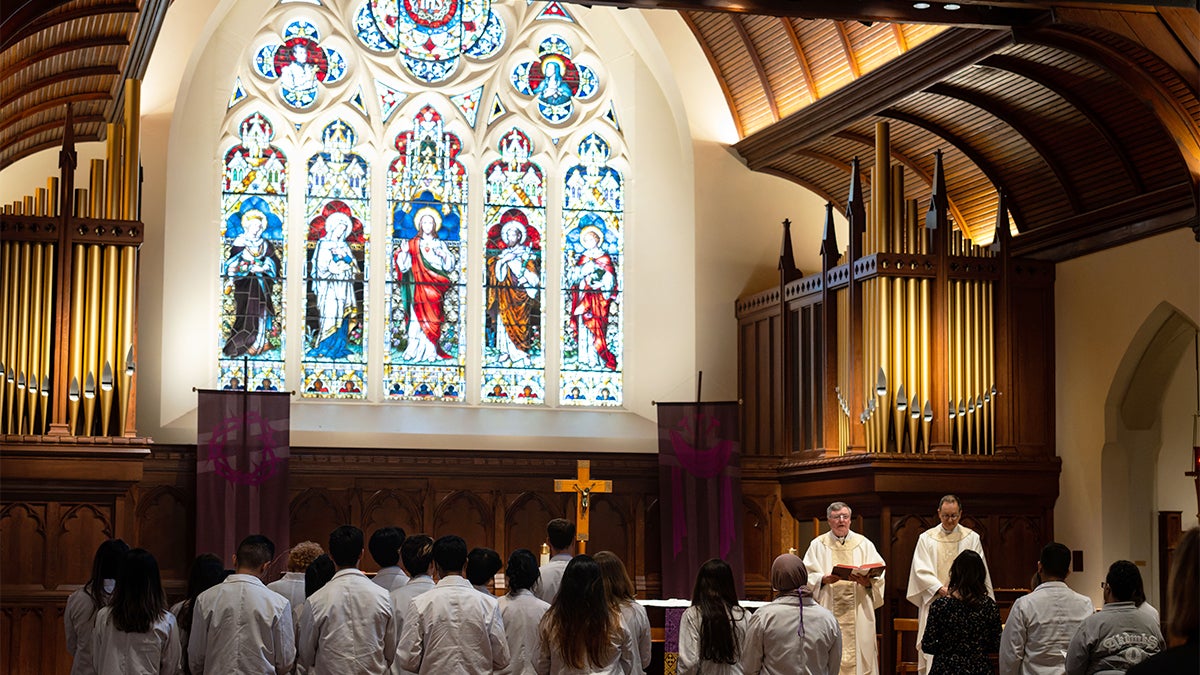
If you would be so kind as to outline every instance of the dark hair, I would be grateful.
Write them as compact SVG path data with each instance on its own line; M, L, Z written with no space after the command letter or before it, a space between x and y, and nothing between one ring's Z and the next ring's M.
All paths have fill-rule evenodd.
M368 548L372 558L381 568L395 566L399 563L400 556L400 549L406 538L404 530L396 527L386 527L376 530L370 537Z
M275 544L265 535L257 534L248 536L241 541L236 552L237 566L243 568L256 569L272 561L275 555Z
M1176 547L1169 576L1168 587L1171 599L1165 611L1166 624L1169 633L1194 643L1200 635L1200 529L1193 527L1183 534Z
M181 629L190 631L192 625L194 601L200 594L223 581L225 577L225 570L219 557L211 553L206 553L198 556L193 562L190 569L187 590L187 595L181 607L177 622Z
M738 606L734 578L730 566L723 560L714 558L705 562L698 571L692 597L692 606L697 608L700 615L699 645L701 659L717 663L734 664L739 662L741 645L739 643L732 613Z
M335 562L328 554L321 554L310 563L305 571L305 597L307 598L327 584L336 572Z
M540 571L537 558L530 550L522 548L514 551L509 557L505 571L506 581L509 589L516 590L531 589L536 583L540 577Z
M360 559L363 549L363 533L359 528L349 525L344 525L335 529L329 536L329 554L334 563L340 568L355 567Z
M576 529L574 523L568 520L560 518L556 518L548 522L547 527L547 537L551 547L555 550L564 550L571 546L576 534Z
M97 549L93 561L91 577L84 586L84 591L93 600L93 612L107 603L111 596L104 589L104 579L116 579L125 557L130 549L122 539L110 539L101 543Z
M455 535L447 535L435 540L432 549L432 557L439 569L446 572L462 573L467 559L468 551L465 540Z
M495 550L476 547L468 553L466 565L465 576L471 584L478 586L486 585L504 565L499 555Z
M1072 554L1068 547L1058 542L1051 542L1042 549L1040 557L1040 562L1043 570L1047 575L1063 579L1067 577L1070 571Z
M153 555L145 549L137 548L129 551L120 570L111 601L113 625L120 631L130 633L147 633L167 610L166 598L162 588L159 568Z
M962 509L962 504L959 498L955 495L951 494L947 494L942 497L939 502L938 510L940 510L942 505L949 503L953 503L960 508L960 512Z
M987 570L982 558L978 553L972 550L964 550L955 559L951 566L948 589L960 599L969 604L976 605L982 602L988 598L986 582Z
M574 556L565 569L557 596L541 621L540 628L542 647L547 653L558 652L569 667L579 670L589 666L598 667L607 664L613 657L613 634L621 629L619 615L608 601L599 563L587 555Z
M433 538L426 534L416 534L405 539L400 549L400 553L404 567L411 576L427 574L432 558Z
M618 607L626 602L632 602L635 598L634 586L621 559L615 554L610 551L600 551L593 557L600 566L610 603Z
M1106 576L1106 582L1114 601L1133 601L1138 588L1142 585L1140 572L1135 564L1127 560L1119 560L1111 564Z

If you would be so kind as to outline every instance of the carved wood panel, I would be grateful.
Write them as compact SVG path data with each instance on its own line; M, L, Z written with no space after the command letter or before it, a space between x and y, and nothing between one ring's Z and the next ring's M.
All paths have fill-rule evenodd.
M305 491L293 498L291 509L290 534L293 543L309 540L317 543L326 550L330 533L339 526L349 522L349 506L339 501L345 495L341 490L336 493L327 490L312 488Z
M614 553L624 561L632 560L629 553L633 544L632 537L634 530L632 524L622 508L624 500L605 494L591 496L590 539L586 551L591 554L604 550Z
M456 491L444 497L434 513L434 526L432 535L435 539L447 535L457 535L466 540L469 548L478 547L496 548L495 536L491 526L492 520L491 508L476 494L464 491Z
M514 549L527 548L536 556L540 555L540 548L546 537L545 527L548 521L561 515L555 510L535 492L525 492L516 496L507 508L505 517L506 525L504 540L507 545L501 553L502 558L507 562L507 557Z
M194 539L189 508L191 496L172 486L157 486L143 492L137 502L136 510L137 532L136 546L154 550L163 579L186 579L193 556ZM90 568L84 575L90 574Z
M14 503L7 505L0 513L0 562L3 566L5 587L41 588L45 586L46 522L47 508L45 504Z
M365 503L363 508L362 525L365 544L369 543L371 536L379 529L386 527L399 527L407 534L420 532L419 527L422 521L419 506L412 501L412 497L403 491L395 490L380 490L365 496ZM361 564L362 570L374 572L380 568L368 551L363 557Z

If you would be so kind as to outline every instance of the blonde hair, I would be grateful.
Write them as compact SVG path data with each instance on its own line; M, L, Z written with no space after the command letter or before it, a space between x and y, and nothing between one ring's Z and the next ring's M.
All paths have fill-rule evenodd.
M594 556L595 561L599 564L604 581L609 602L613 605L618 607L624 603L634 601L635 597L635 588L621 559L615 554L610 551L600 551Z
M294 546L289 553L288 564L288 571L293 572L305 572L308 566L318 557L324 552L320 545L311 541L304 541Z

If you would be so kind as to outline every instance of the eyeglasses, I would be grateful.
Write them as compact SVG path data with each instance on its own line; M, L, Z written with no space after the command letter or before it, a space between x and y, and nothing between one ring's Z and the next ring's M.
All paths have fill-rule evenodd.
M829 516L829 520L834 521L847 521L851 520L851 516L847 514L840 514L838 515L833 515Z
M951 520L956 520L960 518L960 514L940 514L940 519Z

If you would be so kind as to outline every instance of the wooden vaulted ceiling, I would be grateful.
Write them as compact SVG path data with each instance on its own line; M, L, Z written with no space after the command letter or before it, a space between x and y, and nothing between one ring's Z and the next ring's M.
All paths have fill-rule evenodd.
M75 139L96 141L103 137L106 123L115 119L120 108L124 79L141 77L169 1L162 0L10 0L0 5L0 82L0 169L29 154L62 144L67 104L72 108Z

